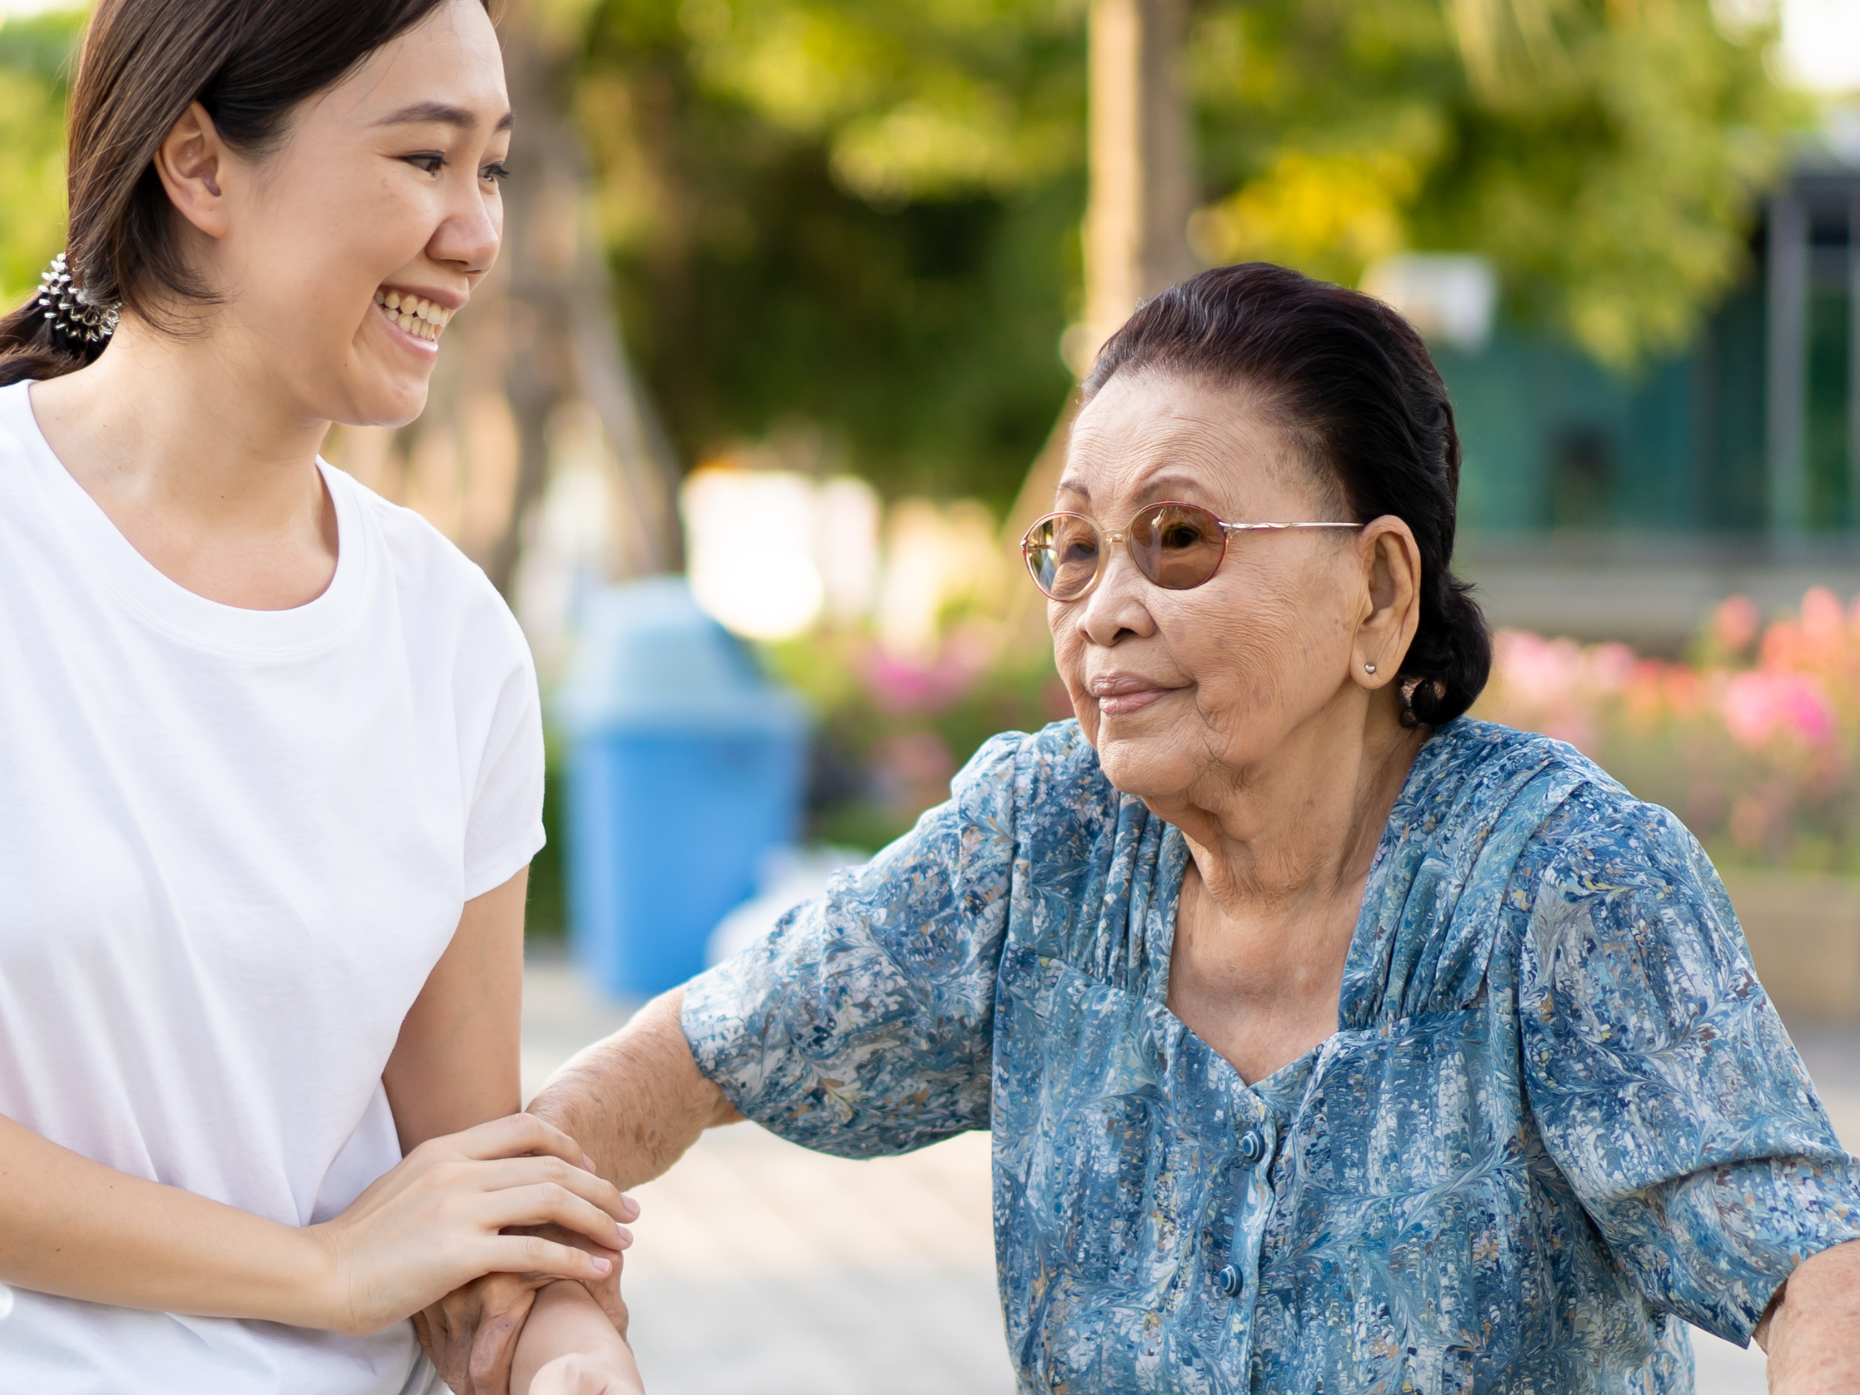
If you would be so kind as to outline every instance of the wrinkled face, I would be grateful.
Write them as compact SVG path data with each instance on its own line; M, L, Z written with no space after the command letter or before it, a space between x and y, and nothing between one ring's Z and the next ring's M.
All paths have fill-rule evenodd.
M1123 792L1166 802L1226 787L1348 690L1353 640L1367 594L1358 532L1232 533L1218 572L1193 590L1156 587L1133 566L1126 545L1113 543L1097 587L1076 601L1047 603L1059 672L1108 778ZM1226 522L1349 520L1335 489L1298 457L1269 418L1242 391L1173 376L1120 373L1079 413L1054 508L1091 515L1104 529L1122 531L1141 506L1169 500L1201 505Z
M501 237L503 216L499 184L509 144L510 109L497 37L479 0L449 0L417 26L373 53L356 71L294 113L283 144L248 167L249 178L229 180L226 234L205 248L211 281L224 294L223 324L241 352L257 356L311 417L357 424L403 424L421 411L443 331L493 264Z

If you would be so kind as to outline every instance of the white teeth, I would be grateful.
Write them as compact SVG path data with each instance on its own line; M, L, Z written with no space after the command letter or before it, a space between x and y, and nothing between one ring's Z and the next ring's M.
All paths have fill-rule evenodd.
M391 318L402 330L430 342L437 340L440 332L449 322L453 313L434 301L408 293L378 289L373 296L374 303L385 308Z

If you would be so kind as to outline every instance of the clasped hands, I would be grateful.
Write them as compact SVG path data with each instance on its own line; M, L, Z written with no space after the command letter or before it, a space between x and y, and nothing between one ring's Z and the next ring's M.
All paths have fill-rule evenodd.
M418 1339L454 1395L510 1395L520 1343L546 1289L549 1299L564 1304L574 1296L588 1309L595 1309L622 1340L627 1333L628 1313L620 1291L621 1253L592 1244L588 1238L555 1225L521 1230L541 1242L575 1247L613 1264L610 1273L565 1282L559 1272L492 1272L451 1292L412 1319ZM564 1353L548 1352L549 1359L530 1381L527 1395L634 1395L633 1387L616 1380L612 1373L577 1349ZM581 1291L573 1296L562 1291L572 1285ZM627 1199L630 1220L638 1209Z
M533 1115L519 1114L421 1144L337 1217L303 1232L321 1255L326 1281L306 1286L320 1311L304 1315L311 1325L360 1334L412 1317L419 1339L457 1395L508 1394L514 1366L526 1395L638 1395L637 1373L623 1339L626 1317L617 1282L637 1205L598 1175L573 1138ZM472 1361L474 1332L483 1357ZM518 1350L527 1319L531 1333Z
M495 1130L495 1145L512 1146L501 1133L519 1132L546 1157L521 1160L545 1179L536 1185L562 1189L531 1206L530 1216L550 1216L549 1224L501 1226L494 1242L508 1253L461 1277L469 1279L411 1317L418 1339L455 1395L511 1395L514 1374L519 1395L638 1395L637 1373L624 1345L628 1316L619 1288L624 1251L633 1237L622 1223L638 1216L637 1204L599 1176L567 1135L531 1115L520 1115L437 1144L453 1145Z

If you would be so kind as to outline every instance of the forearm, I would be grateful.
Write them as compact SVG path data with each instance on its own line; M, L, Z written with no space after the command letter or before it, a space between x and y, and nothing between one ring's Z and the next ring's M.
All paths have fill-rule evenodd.
M617 1381L623 1388L638 1391L643 1386L630 1348L598 1305L579 1283L556 1283L541 1291L519 1338L511 1370L510 1395L529 1395L538 1372L548 1363L564 1357L582 1358L578 1364L597 1368L609 1378L608 1389Z
M329 1251L302 1229L277 1223L179 1189L118 1172L55 1144L10 1119L0 1118L0 1282L25 1289L112 1305L197 1315L268 1320L303 1326L327 1326L335 1321L334 1266Z
M1794 1271L1756 1336L1769 1356L1769 1389L1777 1395L1849 1395L1860 1388L1860 1241L1850 1241L1810 1257Z
M721 1090L698 1070L680 1024L683 990L678 988L647 1004L622 1031L582 1051L554 1075L528 1109L578 1140L595 1161L597 1171L622 1188L638 1185L665 1172L706 1129L741 1119Z

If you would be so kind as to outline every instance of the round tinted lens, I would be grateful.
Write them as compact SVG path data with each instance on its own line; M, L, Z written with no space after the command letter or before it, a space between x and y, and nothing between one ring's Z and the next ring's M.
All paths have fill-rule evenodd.
M1219 568L1225 550L1225 535L1215 514L1196 506L1169 503L1153 506L1140 512L1131 525L1129 537L1131 556L1140 571L1151 581L1164 589L1188 589L1207 582Z
M1054 599L1067 600L1075 598L1088 590L1098 571L1102 542L1096 526L1091 520L1075 514L1055 514L1040 520L1029 530L1024 542L1024 554L1033 579L1043 592Z

